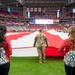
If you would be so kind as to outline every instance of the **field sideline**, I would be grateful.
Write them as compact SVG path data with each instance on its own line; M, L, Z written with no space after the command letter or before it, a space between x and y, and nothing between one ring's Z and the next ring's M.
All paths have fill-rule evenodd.
M44 63L40 64L38 61L38 57L11 57L11 59L10 66L11 64L10 69L9 75L65 75L64 66L63 59L62 58L54 57L49 57L46 59L46 63Z

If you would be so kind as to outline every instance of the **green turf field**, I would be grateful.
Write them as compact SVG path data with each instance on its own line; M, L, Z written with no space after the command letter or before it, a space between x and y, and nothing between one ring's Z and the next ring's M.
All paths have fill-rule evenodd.
M59 59L58 57L49 57L47 58L45 63L40 64L38 61L38 58L36 57L11 57L11 61L10 66L11 64L9 75L65 75L64 66L63 59Z

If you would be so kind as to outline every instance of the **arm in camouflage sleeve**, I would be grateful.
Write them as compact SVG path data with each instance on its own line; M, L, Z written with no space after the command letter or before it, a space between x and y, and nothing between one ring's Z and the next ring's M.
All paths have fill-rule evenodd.
M47 47L48 45L48 41L46 37L45 36L45 40Z
M33 46L35 47L37 39L36 36L34 40L34 45Z

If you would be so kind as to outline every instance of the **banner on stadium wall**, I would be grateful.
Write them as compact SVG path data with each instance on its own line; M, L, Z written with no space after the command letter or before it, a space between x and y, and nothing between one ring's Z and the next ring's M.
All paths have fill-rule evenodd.
M55 19L32 19L31 21L30 19L30 24L53 24L57 22L58 24L59 20L58 19L54 20Z
M30 12L33 12L33 8L30 8Z
M37 8L34 8L34 12L37 12Z
M38 8L38 12L41 12L41 8Z
M26 18L30 18L30 9L28 7L26 10Z

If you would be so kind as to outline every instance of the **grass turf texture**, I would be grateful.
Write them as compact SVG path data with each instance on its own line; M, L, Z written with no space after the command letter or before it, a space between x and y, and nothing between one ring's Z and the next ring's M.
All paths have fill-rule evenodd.
M58 57L51 57L47 58L45 63L42 63L42 64L38 62L38 58L36 57L11 57L10 68L10 70L9 75L65 75L64 66L63 59L59 59Z

